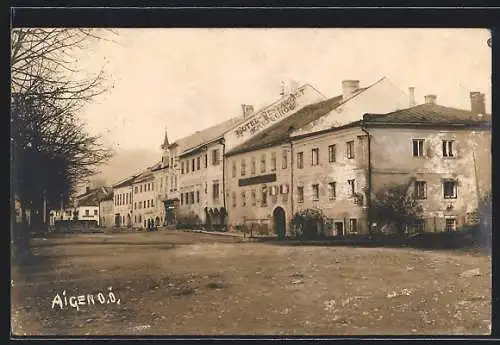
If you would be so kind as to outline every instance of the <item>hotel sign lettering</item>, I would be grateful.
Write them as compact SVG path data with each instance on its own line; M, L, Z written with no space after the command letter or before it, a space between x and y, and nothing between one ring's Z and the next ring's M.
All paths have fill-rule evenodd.
M246 123L238 127L235 132L237 138L241 138L246 133L254 134L259 130L280 119L297 108L297 100L304 95L304 89L303 87L286 97L278 103L265 110L264 110L252 117L252 119Z

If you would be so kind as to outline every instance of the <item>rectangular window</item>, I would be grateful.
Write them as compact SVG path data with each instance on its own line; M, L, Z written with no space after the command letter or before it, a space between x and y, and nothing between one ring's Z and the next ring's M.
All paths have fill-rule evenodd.
M85 210L85 216L89 216L89 210Z
M271 154L271 171L276 171L276 153L274 152L272 153Z
M196 199L197 201L195 202L199 203L200 201L200 194L198 189L196 192Z
M94 216L97 216L98 214L98 210L94 210Z
M139 190L141 194L143 190L143 185L142 184L139 186Z
M174 164L173 161L173 157L171 157L170 162L170 167L172 168Z
M266 169L266 158L265 154L261 156L261 167L260 171L261 173L265 173Z
M354 234L357 233L357 219L353 218L352 217L349 221L349 232Z
M199 156L196 158L196 166L197 170L200 170L200 165L201 167L200 162L201 160Z
M246 195L245 191L242 191L241 194L242 202L242 206L245 207L246 205Z
M334 144L328 146L328 159L330 163L335 162L336 162L336 145Z
M218 149L214 149L213 151L212 149L212 165L218 165L219 163L219 151Z
M184 174L184 162L181 162L181 174Z
M303 152L298 152L297 155L297 167L298 169L302 169L303 167Z
M138 217L140 223L142 220L142 216L140 215Z
M218 200L219 198L219 182L213 182L213 189L212 193L213 197L214 200Z
M134 209L137 209L137 202L134 202Z
M425 223L424 219L416 219L414 225L414 231L417 233L421 233L425 232Z
M442 143L442 147L443 157L454 157L454 141L450 140L443 140Z
M204 157L204 163L206 169L208 166L208 156L206 153Z
M150 206L150 200L147 200L146 205L147 203L147 208L151 207Z
M456 218L446 218L445 221L445 231L455 231L457 228L457 222Z
M352 196L354 195L356 191L355 190L355 181L354 179L350 179L349 181L348 179L349 191L350 195Z
M244 159L242 159L241 164L241 176L245 176L246 174L246 160Z
M232 192L232 206L235 207L237 206L236 199L236 192Z
M183 193L180 194L181 199L180 202L181 200L181 205L185 204L184 203L184 200Z
M336 182L331 182L328 184L329 192L329 199L332 200L336 198Z
M355 157L354 152L354 141L350 141L346 143L346 155L348 159L353 159Z
M143 203L143 208L146 208L146 200L144 200Z
M152 199L151 202L151 207L154 207L154 199Z
M319 148L315 148L311 150L311 165L314 166L318 165L319 163Z
M282 156L282 169L287 169L288 161L288 155L287 151L283 151Z
M188 174L190 170L189 169L190 166L189 161L184 162L186 163L186 174Z
M315 201L319 200L319 184L313 184L312 186L313 196L313 200Z
M414 186L414 194L416 199L426 199L426 182L424 181L415 181Z
M194 172L195 170L195 158L193 158L192 161L192 166L191 171Z
M237 167L236 166L236 161L233 161L232 164L232 177L235 178L236 176Z
M267 206L267 187L265 186L263 186L261 190L261 205L262 207Z
M256 173L256 162L255 157L252 157L251 160L251 175L255 175Z
M252 206L255 206L256 204L256 192L257 191L253 190L251 192L251 198Z
M297 189L297 200L299 203L303 203L304 201L304 187L302 186L298 186Z
M154 191L154 187L155 183L153 181L151 184L151 190Z
M457 198L457 182L455 181L444 181L443 184L443 188L444 198L447 199L452 199Z
M194 191L192 192L190 192L190 196L191 202L193 205L195 202L195 195Z
M416 157L420 157L424 156L424 140L422 139L414 139L412 140L413 146L413 156Z

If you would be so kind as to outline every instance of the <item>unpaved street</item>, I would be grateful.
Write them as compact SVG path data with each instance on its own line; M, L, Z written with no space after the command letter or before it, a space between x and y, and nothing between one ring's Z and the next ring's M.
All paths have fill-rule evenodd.
M490 257L461 253L404 249L305 246L291 246L244 242L240 238L174 231L151 233L67 235L33 239L33 249L37 255L37 261L26 267L12 269L12 331L14 335L216 335L223 334L246 335L312 335L489 334L491 314L491 266ZM102 305L96 297L93 304L86 298L77 308L65 303L52 307L56 294L64 301L63 290L66 298L101 294L107 298ZM121 302L109 302L109 291Z

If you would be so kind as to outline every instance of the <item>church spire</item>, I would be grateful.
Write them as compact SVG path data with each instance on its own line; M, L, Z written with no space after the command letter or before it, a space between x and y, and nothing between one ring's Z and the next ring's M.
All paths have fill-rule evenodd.
M163 143L161 147L163 148L161 149L167 149L169 145L167 130L166 126L165 129L164 139Z

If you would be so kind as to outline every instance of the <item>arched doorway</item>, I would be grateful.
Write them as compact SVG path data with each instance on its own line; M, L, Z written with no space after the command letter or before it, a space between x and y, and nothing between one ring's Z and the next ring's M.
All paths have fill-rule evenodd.
M277 235L281 238L285 237L286 231L286 221L285 212L282 207L277 207L273 212L273 214L274 228Z

